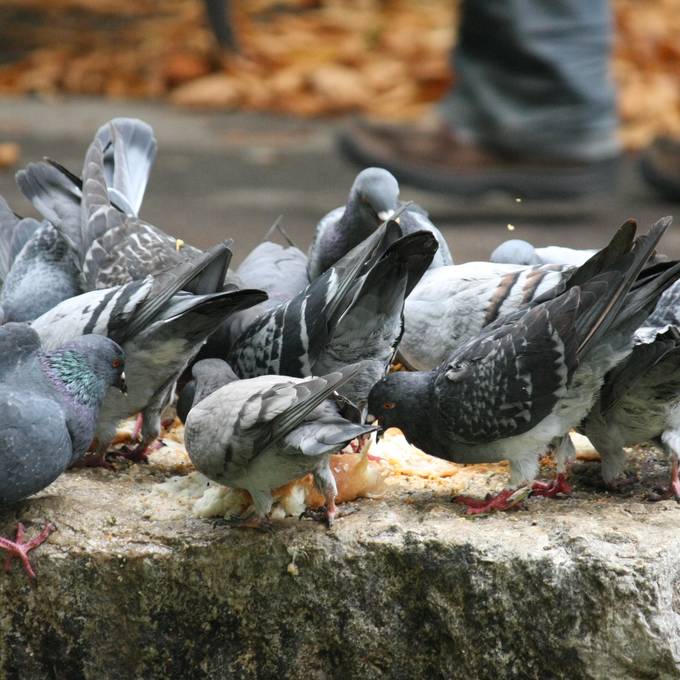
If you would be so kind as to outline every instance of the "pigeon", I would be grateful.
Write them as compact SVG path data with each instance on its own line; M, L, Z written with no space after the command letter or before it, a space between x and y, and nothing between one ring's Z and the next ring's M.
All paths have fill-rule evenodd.
M49 310L61 302L82 293L78 254L66 237L49 222L43 222L33 233L17 254L5 278L0 298L1 315L4 321L31 321Z
M402 332L402 316L404 300L432 261L437 249L437 240L428 230L401 236L400 226L392 220L376 231L290 301L262 315L243 332L226 358L230 365L242 379L271 374L304 377L329 373L349 364L360 363L363 368L340 389L340 393L359 406L365 405L371 387L389 368Z
M32 163L17 173L16 179L23 193L45 217L70 238L80 256L84 290L109 288L163 272L186 261L199 262L202 252L141 219L138 215L156 147L151 128L144 122L134 119L113 119L98 131L85 157L82 180L55 161ZM208 293L221 291L224 282L204 281L198 276L192 283L191 293Z
M252 525L262 526L273 504L271 490L311 472L318 487L325 497L325 518L330 526L336 514L335 500L337 488L329 463L330 454L338 452L354 439L376 430L377 426L357 424L346 419L333 397L334 392L357 372L358 366L348 366L339 371L320 377L299 378L271 375L231 382L197 401L188 414L185 429L185 443L188 454L198 470L215 482L247 490L252 497L255 515ZM197 396L204 394L202 382L203 374L197 374Z
M114 288L91 291L62 303L34 321L31 325L39 334L45 346L52 347L85 333L101 334L117 340L126 351L129 383L128 395L124 399L114 391L110 391L102 405L96 431L97 447L93 464L103 464L106 452L115 435L118 421L142 412L141 442L129 455L134 460L145 460L148 447L156 440L160 431L160 414L173 397L176 381L208 337L230 313L265 300L266 294L261 291L242 290L196 295L184 292L186 285L194 278L214 268L222 278L231 254L226 241L202 255L199 263L185 262L162 275L131 282Z
M532 266L483 262L473 262L428 270L407 299L404 308L404 332L399 348L399 360L409 369L423 371L431 370L441 364L458 348L481 332L483 328L496 320L534 303L552 291L560 292L566 289L570 281L586 280L608 266L611 258L616 256L631 238L636 226L634 221L628 219L606 247L597 252L580 267L552 264Z
M178 397L176 411L181 422L185 423L194 402L198 403L201 399L221 387L239 378L225 361L215 358L207 358L196 362L192 367L192 378L184 387ZM197 383L201 385L201 391L197 393L196 388Z
M48 352L41 348L39 334L25 323L10 323L0 326L0 379L3 388L0 397L0 505L12 504L46 487L71 465L83 456L94 435L98 412L110 388L125 391L124 352L120 346L108 338L87 334ZM44 541L51 530L49 524L37 540L25 542L21 525L17 531L17 541L0 538L0 549L20 558L29 576L34 576L27 553Z
M559 476L552 485L538 485L535 491L547 495L568 490L561 468L572 453L568 430L580 424L593 405L607 373L631 353L634 332L650 313L664 289L680 276L680 264L674 264L636 284L636 279L671 221L668 217L657 222L647 234L612 259L604 270L583 281L574 276L566 291L500 319L457 350L440 366L429 372L399 372L386 376L372 388L367 409L385 427L397 426L412 443L430 454L460 463L480 463L509 459L511 467L511 487L485 501L461 497L471 514L497 509L506 509L516 501L515 489L533 481L538 470L538 458L551 444L557 451ZM628 223L618 231L622 245L632 233Z
M320 276L348 252L364 240L384 222L393 217L400 206L399 197L399 187L396 179L386 170L379 168L367 168L358 174L352 186L346 205L335 209L322 218L316 228L314 237L308 253L309 258L308 271L310 281L314 280ZM446 242L440 231L430 221L423 210L411 204L398 216L403 235L426 229L434 234L440 248L430 264L432 268L453 264L453 260Z
M672 460L671 481L666 495L680 500L679 462L680 458L680 327L652 328L645 326L637 331L635 347L627 359L608 373L598 399L578 429L589 438L601 457L603 479L607 487L616 489L627 482L622 476L626 461L623 448L649 441L657 441Z
M558 264L576 266L582 265L598 251L594 249L578 249L556 246L551 246L540 248L536 248L526 241L518 239L511 239L498 246L491 255L490 262L507 264L528 265Z
M263 290L268 295L268 299L259 304L231 315L217 332L212 335L201 351L198 358L218 358L225 355L245 329L264 313L273 309L290 300L307 287L309 283L307 272L307 256L295 246L281 226L279 218L270 228L263 241L250 252L236 270L235 275L239 282L239 287ZM277 230L289 242L286 247L268 239Z
M33 218L21 218L12 210L4 199L0 195L0 281L4 282L12 265L18 254L29 239L42 224Z

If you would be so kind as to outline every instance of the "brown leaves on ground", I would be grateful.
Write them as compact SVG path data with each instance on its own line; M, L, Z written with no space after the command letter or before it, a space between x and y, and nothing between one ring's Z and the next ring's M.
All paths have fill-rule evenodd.
M282 112L296 115L311 116L356 112L389 119L416 118L432 103L440 99L451 83L449 55L453 42L456 4L450 0L233 0L233 22L241 49L238 55L221 53L207 27L202 0L5 0L0 8L0 93L75 93L127 97L168 97L175 103L186 106ZM644 145L657 133L680 134L680 14L676 0L614 0L617 37L613 71L620 88L623 141L630 148Z

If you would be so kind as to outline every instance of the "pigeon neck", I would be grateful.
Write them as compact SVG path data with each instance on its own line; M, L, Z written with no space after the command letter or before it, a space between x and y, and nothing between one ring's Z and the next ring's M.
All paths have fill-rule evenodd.
M62 349L47 353L41 353L40 358L43 371L58 392L62 395L82 406L90 408L98 408L103 400L106 391L106 387L101 379L92 369L79 353L72 350Z
M351 195L349 199L344 212L340 220L340 224L339 235L346 241L343 254L360 243L371 235L379 225L377 219L370 209L355 196Z

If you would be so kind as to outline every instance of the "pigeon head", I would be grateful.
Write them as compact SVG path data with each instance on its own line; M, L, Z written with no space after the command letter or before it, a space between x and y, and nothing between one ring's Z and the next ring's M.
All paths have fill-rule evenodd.
M357 202L359 211L378 225L387 220L399 206L399 186L397 180L387 170L372 167L364 170L358 174L353 184L350 196L350 201L353 197Z
M535 248L529 243L523 240L515 239L511 239L503 243L496 248L491 255L490 261L495 263L525 265L541 264L541 260L537 256L535 252Z
M220 359L213 358L201 360L192 367L192 374L195 381L195 392L193 403L196 404L223 386L239 379L227 362Z
M119 345L105 336L93 335L85 335L67 343L56 350L42 354L42 363L46 374L56 385L59 390L67 393L76 401L87 406L96 406L100 405L109 387L115 387L126 393L124 367L125 357L124 352Z
M374 385L369 394L368 401L368 414L377 420L383 429L395 427L401 430L409 441L423 449L427 450L430 437L429 418L429 405L431 382L431 374L424 372L395 372L386 376Z

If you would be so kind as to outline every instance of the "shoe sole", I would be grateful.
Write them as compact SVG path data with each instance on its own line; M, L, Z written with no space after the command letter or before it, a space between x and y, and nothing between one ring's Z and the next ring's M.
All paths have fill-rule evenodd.
M615 188L619 162L617 158L597 162L586 168L572 171L550 167L538 168L532 171L503 170L455 175L442 175L426 169L419 169L387 159L381 159L365 151L355 142L350 134L343 132L338 135L337 144L347 159L363 167L380 166L394 174L398 181L426 190L452 195L474 197L493 192L503 192L526 199L551 200L569 199L610 192Z

